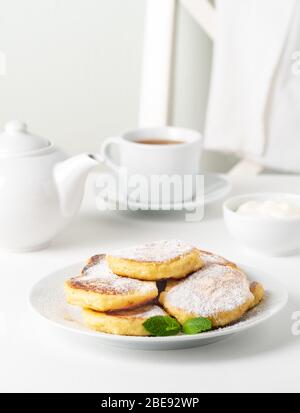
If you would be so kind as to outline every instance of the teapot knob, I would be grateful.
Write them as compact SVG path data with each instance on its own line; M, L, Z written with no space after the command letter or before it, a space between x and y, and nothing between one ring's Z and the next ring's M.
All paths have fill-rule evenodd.
M27 124L24 122L16 120L8 122L5 126L5 131L12 133L17 132L21 132L26 133L27 131Z

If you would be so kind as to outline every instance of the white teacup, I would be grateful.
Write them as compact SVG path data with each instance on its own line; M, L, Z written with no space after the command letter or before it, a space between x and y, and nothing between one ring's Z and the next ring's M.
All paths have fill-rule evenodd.
M203 144L203 139L201 134L197 131L172 127L153 128L139 129L126 133L119 137L108 138L102 145L101 151L103 158L107 165L118 175L119 179L126 175L126 180L127 184L123 188L131 198L135 198L142 202L161 203L162 198L164 202L173 202L173 203L185 201L192 199L195 191L195 178L200 171L200 160ZM117 163L111 156L110 149L112 145L117 145L119 154L119 162ZM137 191L137 185L139 179L144 180L147 184L150 191ZM159 191L156 184L152 185L154 181L164 182ZM167 191L167 181L171 182Z

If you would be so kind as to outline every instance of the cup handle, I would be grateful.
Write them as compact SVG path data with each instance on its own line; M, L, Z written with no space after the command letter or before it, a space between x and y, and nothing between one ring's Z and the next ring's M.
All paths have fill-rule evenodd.
M114 144L119 146L121 142L121 138L119 137L110 137L112 138L107 138L103 143L101 147L101 154L106 165L110 168L116 172L119 172L120 170L120 166L113 161L111 159L108 152L109 148Z

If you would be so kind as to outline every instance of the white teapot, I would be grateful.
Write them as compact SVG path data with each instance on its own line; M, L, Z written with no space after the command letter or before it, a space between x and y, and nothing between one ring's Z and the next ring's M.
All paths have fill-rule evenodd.
M96 155L84 154L70 158L60 149L46 139L30 134L25 123L18 121L12 121L6 125L4 131L0 135L0 248L16 251L32 251L46 248L52 240L70 221L79 209L83 195L85 182L88 174L102 159Z

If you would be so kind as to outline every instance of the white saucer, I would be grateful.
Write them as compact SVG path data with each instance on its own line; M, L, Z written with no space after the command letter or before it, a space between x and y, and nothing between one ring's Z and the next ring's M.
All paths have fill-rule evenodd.
M106 204L111 204L115 205L117 203L121 206L126 207L132 210L167 210L181 211L184 210L193 210L199 206L213 203L223 198L231 191L232 185L231 183L225 175L210 173L206 173L204 176L204 198L195 198L189 201L184 201L177 203L167 203L161 204L147 203L129 199L118 198L118 194L115 192L111 192L106 196L100 193L99 195ZM101 175L98 176L101 180Z
M67 304L64 297L63 284L64 280L78 273L84 265L82 262L59 270L49 275L42 279L32 288L29 299L31 306L37 314L50 324L63 329L67 332L73 333L75 341L77 334L89 336L91 340L97 340L102 344L139 350L161 350L191 348L206 345L217 342L229 336L254 327L270 318L280 311L287 304L288 296L286 290L276 279L257 270L241 265L240 268L246 272L250 280L261 282L264 286L266 290L266 297L257 307L250 311L238 322L232 325L209 332L196 335L180 335L169 337L141 337L121 336L95 332L88 329L82 324L80 309Z

